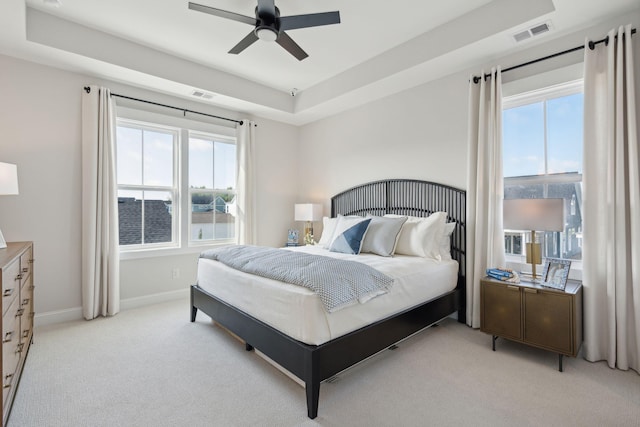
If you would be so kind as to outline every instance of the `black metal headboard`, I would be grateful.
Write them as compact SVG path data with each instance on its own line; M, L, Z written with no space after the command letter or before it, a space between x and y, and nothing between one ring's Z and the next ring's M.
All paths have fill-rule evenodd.
M452 235L451 255L459 264L459 275L464 277L466 269L466 191L441 184L425 181L401 179L392 179L368 183L346 190L336 195L331 198L331 214L333 218L339 214L346 215L375 215L394 214L425 217L434 212L445 211L448 215L447 220L457 224Z

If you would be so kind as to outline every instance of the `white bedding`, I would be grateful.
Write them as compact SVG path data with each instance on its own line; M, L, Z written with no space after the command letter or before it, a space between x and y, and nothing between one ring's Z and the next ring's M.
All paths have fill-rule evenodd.
M420 257L397 255L392 258L369 254L351 255L331 252L318 246L303 246L285 249L363 262L395 279L393 285L388 293L374 298L364 304L357 304L332 313L325 310L318 296L306 288L240 272L213 260L200 258L198 266L198 285L207 292L279 330L292 338L308 344L318 345L385 318L443 294L455 288L457 281L458 265L456 261L438 261Z

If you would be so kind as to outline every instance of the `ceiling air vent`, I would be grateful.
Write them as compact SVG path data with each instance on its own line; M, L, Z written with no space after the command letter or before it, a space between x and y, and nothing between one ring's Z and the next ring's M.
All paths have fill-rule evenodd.
M548 21L543 23L537 24L529 28L519 32L512 35L513 39L518 43L536 36L549 32L552 28L551 21Z
M531 28L530 30L533 35L536 36L543 33L548 32L550 29L548 24L547 23L543 23L543 24L538 25Z
M215 96L214 94L199 90L195 89L194 89L191 94L192 96L203 99L207 99L207 100L211 99Z
M520 42L530 38L532 37L529 31L530 30L527 30L514 34L513 36L516 42Z

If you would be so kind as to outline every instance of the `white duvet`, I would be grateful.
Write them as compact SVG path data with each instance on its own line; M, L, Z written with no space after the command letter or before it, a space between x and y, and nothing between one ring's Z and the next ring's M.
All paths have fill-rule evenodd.
M351 255L331 252L318 246L304 246L285 249L362 262L395 279L388 293L374 298L363 304L357 304L332 313L325 310L318 296L306 288L240 272L213 260L200 258L198 266L198 285L207 292L279 330L292 338L308 344L318 345L437 297L455 288L457 281L458 265L456 261L439 261L418 257L398 255L389 258L370 254Z

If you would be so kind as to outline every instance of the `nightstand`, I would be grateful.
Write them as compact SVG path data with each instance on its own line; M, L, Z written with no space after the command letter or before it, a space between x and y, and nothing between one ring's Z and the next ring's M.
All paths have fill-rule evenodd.
M580 282L569 281L564 291L545 287L531 282L522 281L518 285L485 277L481 282L481 331L492 334L492 347L495 352L495 341L499 337L558 353L559 357L559 372L563 371L563 356L576 357L582 342L582 286Z

